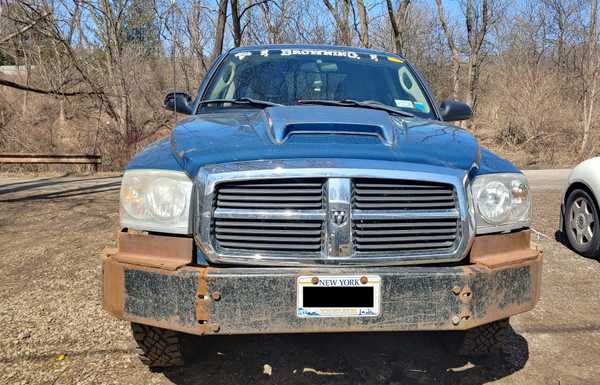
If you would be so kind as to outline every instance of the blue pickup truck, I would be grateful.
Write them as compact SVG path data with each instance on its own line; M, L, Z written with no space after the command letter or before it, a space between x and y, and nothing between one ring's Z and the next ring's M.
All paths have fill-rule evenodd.
M167 94L164 107L189 116L179 121L170 136L151 145L132 158L123 175L120 197L120 228L117 248L107 250L103 260L103 307L117 318L130 322L141 360L153 368L184 363L184 343L189 335L379 331L442 330L463 354L487 354L501 349L511 316L533 309L540 296L542 251L530 243L530 196L527 179L514 165L480 146L472 133L448 123L468 119L473 115L468 105L450 100L438 104L420 73L401 56L368 49L301 45L271 45L232 49L216 60L205 76L194 99L182 91Z

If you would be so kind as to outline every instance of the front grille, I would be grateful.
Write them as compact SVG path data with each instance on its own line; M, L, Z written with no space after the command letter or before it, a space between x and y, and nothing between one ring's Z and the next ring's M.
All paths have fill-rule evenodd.
M361 178L353 181L353 208L364 210L425 210L453 209L456 207L455 196L453 186L447 184L427 182L380 179L369 179Z
M439 178L445 182L419 181L397 178L369 178L362 175L355 177L339 177L340 172L336 172L334 177L255 178L250 180L218 180L207 196L210 216L203 218L202 243L211 246L203 250L217 261L253 263L308 261L317 263L336 260L340 263L401 263L404 259L407 263L457 260L458 252L464 252L465 238L470 236L466 223L462 221L459 194L464 194L459 179ZM402 171L391 171L391 175L401 175Z
M354 220L353 225L353 236L354 246L359 253L382 254L400 254L410 252L417 252L424 253L452 249L458 239L459 223L458 219L390 219L388 220ZM445 210L457 209L456 195L452 185L441 183L400 180L361 178L353 180L352 206L354 210L362 210L411 212Z
M307 219L284 219L286 211L293 210L300 213L323 209L323 190L325 179L311 178L309 179L279 179L230 182L219 184L216 191L216 207L214 223L214 239L218 250L268 254L287 253L305 254L314 256L319 254L321 247L324 223L322 219L313 220ZM256 210L270 210L260 215ZM278 218L276 212L283 216ZM230 215L219 215L224 212Z
M217 207L250 209L255 208L278 209L322 209L322 201L323 179L305 179L289 180L285 180L263 180L232 182L225 183L219 186L217 196Z
M457 240L458 224L457 220L440 219L442 220L361 220L353 222L354 242L357 252L370 253L396 253L401 254L410 251L418 251L423 252L440 250L452 248Z
M321 247L322 221L306 221L264 220L224 219L217 219L215 223L215 236L220 248L225 248L239 250L252 250L257 252L292 251L318 252Z

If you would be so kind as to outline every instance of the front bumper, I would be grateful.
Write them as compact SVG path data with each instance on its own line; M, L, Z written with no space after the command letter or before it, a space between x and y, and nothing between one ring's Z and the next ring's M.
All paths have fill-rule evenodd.
M257 334L266 333L428 330L463 330L521 313L533 308L540 296L542 252L538 248L529 248L529 231L514 234L477 237L470 256L472 264L461 266L342 268L331 267L315 268L280 268L202 267L185 265L185 248L189 245L191 262L191 241L182 241L172 237L136 236L134 243L122 232L119 250L108 251L103 260L104 308L119 319L195 334ZM301 275L378 275L382 277L380 315L372 318L300 318L296 316L296 278ZM144 242L145 246L154 241L162 248L144 248L151 254L165 254L163 258L156 255L139 254L127 249ZM179 242L175 247L165 247L169 239Z

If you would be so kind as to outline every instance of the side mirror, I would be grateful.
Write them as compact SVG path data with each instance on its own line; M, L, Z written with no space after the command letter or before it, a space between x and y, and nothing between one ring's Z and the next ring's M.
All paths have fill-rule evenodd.
M191 96L184 92L179 91L175 91L167 94L164 100L163 105L165 109L189 115L193 114L192 105L192 100Z
M451 100L444 100L440 105L440 109L441 115L444 121L461 121L470 119L472 116L472 110L470 106L462 102Z

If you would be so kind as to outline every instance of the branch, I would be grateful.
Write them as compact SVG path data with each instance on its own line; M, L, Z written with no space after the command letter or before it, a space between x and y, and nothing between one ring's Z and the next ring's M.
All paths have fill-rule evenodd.
M41 94L47 95L70 96L89 96L103 94L99 92L90 92L82 91L70 92L66 92L58 90L45 90L31 87L10 81L4 79L0 79L0 86L3 86L25 91Z
M240 19L243 18L244 14L248 11L252 9L254 7L262 4L267 3L274 0L261 0L263 1L259 1L248 6L243 9L239 16Z
M47 12L29 24L17 31L7 36L0 39L0 44L1 44L5 43L18 36L23 34L34 27L52 13L48 12Z
M443 31L446 36L447 42L449 47L453 54L456 54L458 51L457 46L456 46L452 32L451 32L446 19L445 14L444 8L441 0L436 0L435 2L437 7L439 20Z
M386 2L388 14L390 22L394 35L396 37L399 33L398 25L396 20L396 16L394 12L391 0L387 0Z

